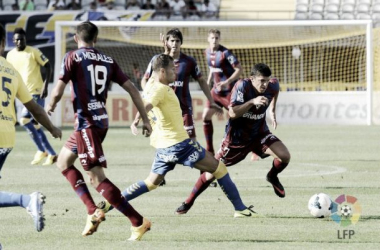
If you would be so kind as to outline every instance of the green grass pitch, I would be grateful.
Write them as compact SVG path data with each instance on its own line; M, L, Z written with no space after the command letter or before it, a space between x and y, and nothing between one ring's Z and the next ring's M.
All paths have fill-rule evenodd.
M0 241L4 250L17 249L108 249L285 249L380 249L379 231L380 219L379 201L380 197L379 179L380 175L380 126L300 126L279 124L278 130L273 131L288 147L292 156L291 162L280 178L286 190L286 198L280 199L275 195L271 186L265 180L265 176L271 165L271 158L254 162L250 162L250 156L238 165L229 168L230 175L235 182L246 205L255 205L254 209L264 217L257 218L234 219L232 206L219 188L210 188L202 194L188 214L179 216L173 212L183 202L191 190L199 174L198 170L191 170L180 165L166 176L167 185L130 202L144 216L152 221L152 229L143 238L142 242L128 242L130 222L116 211L110 212L95 234L85 238L80 236L86 221L86 209L68 183L55 166L31 166L30 162L36 149L26 132L19 128L17 132L17 141L16 146L9 156L2 170L1 190L24 193L29 193L38 190L48 196L44 208L46 223L45 230L38 234L34 229L32 220L23 208L4 208L0 210ZM128 128L111 128L103 145L108 163L107 176L122 190L136 181L145 179L149 172L154 155L154 149L148 145L150 140L141 136L134 137ZM358 224L346 227L342 227L330 219L317 219L310 216L307 207L308 199L314 194L321 192L328 193L334 200L338 195L345 194L355 196L362 207L362 214ZM216 124L215 129L215 143L216 149L223 135L223 124ZM59 151L72 129L64 130L62 141L51 140L55 149ZM201 124L197 124L198 139L205 146ZM96 203L103 198L90 186L88 186ZM343 230L353 230L355 234L349 239L347 235L343 240ZM83 170L77 161L76 165L78 169Z

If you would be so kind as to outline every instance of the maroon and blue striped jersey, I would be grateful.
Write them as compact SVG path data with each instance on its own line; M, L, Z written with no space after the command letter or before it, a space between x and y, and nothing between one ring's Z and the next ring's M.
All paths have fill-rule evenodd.
M110 57L100 52L94 48L83 48L85 47L66 53L62 63L59 79L66 83L70 82L71 86L71 98L73 105L75 116L75 124L74 126L77 131L93 126L101 128L108 128L109 123L108 116L106 109L106 102L108 90L111 82L115 82L122 86L130 78L124 74L116 62Z
M265 92L263 93L257 93L254 88L250 79L249 78L240 80L236 83L232 91L230 103L230 107L241 105L259 96L265 96L268 100L268 105L263 106L255 105L250 108L244 115L238 118L228 120L225 131L225 140L227 140L230 145L238 146L247 144L256 138L261 134L269 132L269 129L266 122L266 112L271 102L279 91L279 81L275 78L271 79Z
M192 105L192 98L191 98L189 85L191 76L194 80L198 80L202 75L201 71L197 64L196 60L192 57L188 56L184 53L180 53L179 59L174 60L174 64L176 69L176 79L174 83L169 85L174 89L175 93L178 98L180 102L180 106L182 111L182 115L188 114L191 115L193 114ZM147 80L152 74L153 70L152 68L153 62L158 55L155 55L151 60L144 75Z
M220 45L216 52L212 52L210 48L205 49L205 54L209 68L213 75L214 81L215 84L228 79L235 72L235 68L240 64L238 60L234 54L229 50L225 46ZM229 93L232 89L237 80L230 84L229 89L222 91ZM214 88L215 93L220 92L215 88Z

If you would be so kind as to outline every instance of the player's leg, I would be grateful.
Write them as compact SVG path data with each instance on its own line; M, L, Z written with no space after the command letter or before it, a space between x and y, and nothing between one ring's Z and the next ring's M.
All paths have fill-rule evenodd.
M129 203L122 195L120 189L111 182L104 174L103 167L99 166L91 168L87 172L90 178L91 183L96 189L112 206L118 210L130 220L132 225L132 235L130 240L139 240L145 232L149 230L151 225L149 221L141 216ZM89 218L92 220L90 224L88 222L89 228L86 227L82 235L89 235L96 231L98 227L93 227L93 218ZM103 219L104 217L104 213L101 209L97 209L103 213ZM95 222L97 222L96 219L95 217ZM99 221L99 225L101 221Z
M196 163L195 167L203 171L211 173L217 179L218 183L225 194L229 200L230 200L234 207L235 211L234 217L249 217L257 215L252 209L251 210L252 206L248 207L244 205L242 201L238 190L236 186L230 177L225 164L221 161L216 160L209 152L206 152L205 157L201 160Z
M210 152L213 156L215 154L213 144L213 132L214 134L213 127L212 118L215 112L214 109L211 109L207 106L206 106L203 111L202 120L203 118L203 129L205 137L206 143L206 150Z
M35 227L38 232L42 231L44 227L43 205L45 197L41 192L35 192L29 195L2 191L0 193L0 207L14 207L16 206L25 208L32 217L34 221ZM8 155L11 152L12 148L0 148L0 172L3 166Z
M177 208L176 213L179 214L186 214L190 209L193 205L198 196L204 192L210 185L215 179L215 178L212 174L207 172L203 172L198 179L193 188L188 198L183 202L181 206Z
M78 152L82 162L84 156L88 154L85 152L78 151L77 144L77 138L80 139L80 132L73 132L67 141L65 145L61 150L59 154L57 162L57 166L62 173L66 178L78 196L86 207L88 216L94 216L98 218L102 219L103 215L97 211L97 208L89 191L86 183L82 174L74 165L75 160L78 158ZM76 136L77 133L79 136Z
M33 123L32 115L30 113L25 107L23 107L21 116L20 121L20 125L21 125L26 129L37 148L37 151L31 163L32 165L36 165L40 163L47 155L47 154L43 145L42 144L40 137Z
M30 195L19 194L15 193L1 191L0 194L0 207L13 207L17 206L25 208L27 207L29 203L31 198ZM3 166L8 155L11 152L12 148L0 148L0 172Z
M57 160L57 156L56 153L53 148L50 144L41 126L37 123L35 126L41 142L48 154L47 158L43 164L42 165L44 166L51 165ZM42 99L38 96L35 100L41 107L44 107L45 105L45 101L46 100Z
M290 161L291 156L287 148L281 141L277 139L278 140L274 142L266 149L265 153L274 157L274 159L272 163L272 167L268 173L266 179L267 177L267 181L271 183L273 187L276 194L277 195L282 198L285 197L285 192L284 188L280 182L278 178L278 174L280 173L286 168Z

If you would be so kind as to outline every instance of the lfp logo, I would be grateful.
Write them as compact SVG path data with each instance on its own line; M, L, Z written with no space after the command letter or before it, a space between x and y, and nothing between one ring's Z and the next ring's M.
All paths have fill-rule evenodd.
M331 215L331 219L338 224L343 227L356 224L359 220L362 212L360 204L355 196L341 194L343 195L338 196L332 204ZM349 240L355 234L354 230L345 230L339 231L338 229L338 239L346 239L347 235Z

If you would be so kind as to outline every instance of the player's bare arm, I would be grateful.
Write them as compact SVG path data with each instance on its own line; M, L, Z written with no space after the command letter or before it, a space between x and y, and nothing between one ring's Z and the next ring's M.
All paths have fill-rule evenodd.
M211 109L212 107L215 111L217 115L219 115L223 114L223 112L222 108L217 105L214 101L211 95L211 94L210 90L206 82L203 78L204 77L200 77L199 79L198 77L198 82L202 90L206 97L209 101L211 105Z
M132 100L140 114L141 118L143 121L143 134L147 137L151 135L152 129L148 118L147 113L145 110L144 104L139 92L132 82L128 79L122 86L123 89L127 91L130 95L132 99Z
M148 79L147 78L146 79L144 75L141 80L141 85L142 89L145 89L145 87L147 83Z
M227 80L219 82L217 85L217 87L218 91L219 91L223 90L228 89L229 85L239 78L242 74L243 72L243 70L240 64L239 64L234 67L234 72Z
M228 113L231 119L235 119L240 117L244 115L252 106L257 105L261 106L262 105L266 105L268 104L268 100L266 97L262 96L257 96L259 97L254 98L247 102L240 105L234 106L235 107L230 107Z
M30 101L24 104L24 105L32 114L36 121L45 127L51 134L54 138L60 138L61 140L62 134L61 130L54 126L51 122L44 109L33 100Z
M48 95L48 85L51 78L51 71L52 73L51 66L51 65L48 61L44 66L44 67L46 71L46 78L45 78L42 90L40 97L42 99L46 98Z
M141 118L140 114L138 111L133 122L132 123L130 127L133 135L138 135L138 129L137 127ZM145 106L145 110L147 114L153 107L153 105L149 103L146 103ZM146 133L145 136L147 137Z
M50 102L46 107L45 109L49 116L50 115L54 112L55 109L57 104L61 99L63 95L65 87L66 87L66 82L65 84L62 80L58 80L57 84L52 91Z
M269 110L270 112L270 116L272 121L272 125L275 130L277 128L276 111L276 105L279 93L278 91L274 96L271 102Z
M208 84L210 91L212 89L213 85L213 74L211 70L210 68L210 70L207 81L207 86Z

